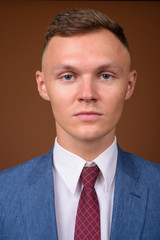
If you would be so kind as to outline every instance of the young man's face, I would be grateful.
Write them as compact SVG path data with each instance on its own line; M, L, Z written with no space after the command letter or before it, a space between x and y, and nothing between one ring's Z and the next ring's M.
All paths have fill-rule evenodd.
M116 37L110 32L106 30L99 31L70 37L62 37L56 36L52 38L47 47L44 54L42 72L37 71L36 75L39 93L45 99L51 101L52 108L56 123L57 137L65 140L92 141L99 139L106 138L113 139L115 133L115 129L120 117L123 107L124 101L130 97L133 91L136 77L136 71L130 72L130 57L128 51Z

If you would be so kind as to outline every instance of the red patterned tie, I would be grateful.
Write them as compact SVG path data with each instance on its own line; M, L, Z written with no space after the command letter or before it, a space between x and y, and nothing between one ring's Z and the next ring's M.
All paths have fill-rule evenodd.
M99 240L101 239L100 234L100 213L98 200L96 192L94 188L95 183L99 173L99 169L96 165L92 167L84 167L81 176L81 180L84 186L80 197L77 213L76 219L75 232L75 240Z

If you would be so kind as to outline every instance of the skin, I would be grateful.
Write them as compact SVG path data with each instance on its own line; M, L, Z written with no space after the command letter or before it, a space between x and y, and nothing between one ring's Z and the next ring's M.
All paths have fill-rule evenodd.
M91 161L95 158L111 145L114 139L116 127L121 115L125 100L129 99L133 93L136 80L136 70L130 71L130 55L128 51L114 34L107 30L103 29L98 31L70 37L64 37L56 36L51 39L44 53L42 61L42 71L36 71L36 77L39 93L42 98L50 101L55 119L58 143L64 148L76 154L86 160Z

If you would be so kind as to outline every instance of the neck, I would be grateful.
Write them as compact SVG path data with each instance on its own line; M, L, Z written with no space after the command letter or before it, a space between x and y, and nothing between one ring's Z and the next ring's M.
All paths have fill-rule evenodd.
M57 134L57 141L59 144L60 145L67 150L77 155L85 160L90 162L91 161L97 157L103 152L113 143L114 139L114 133L112 133L100 139L90 140L92 141L86 140L88 141L76 139L72 139L72 137L65 138Z

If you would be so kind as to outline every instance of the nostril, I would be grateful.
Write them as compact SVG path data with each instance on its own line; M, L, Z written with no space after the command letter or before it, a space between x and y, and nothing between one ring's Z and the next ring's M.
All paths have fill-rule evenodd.
M80 98L79 101L92 102L96 102L97 101L96 98Z

